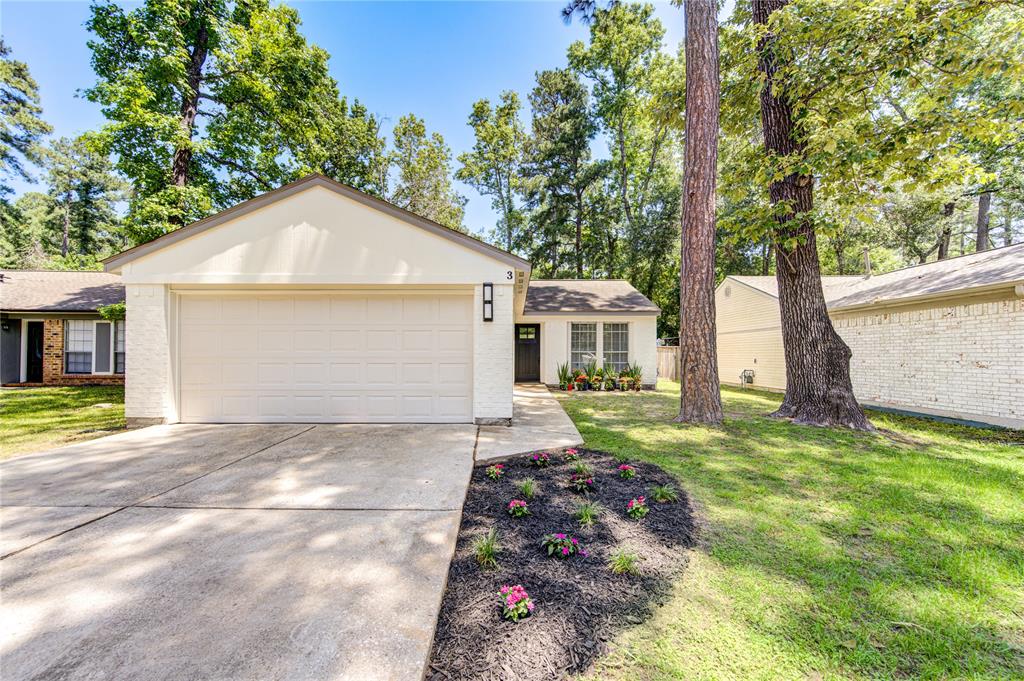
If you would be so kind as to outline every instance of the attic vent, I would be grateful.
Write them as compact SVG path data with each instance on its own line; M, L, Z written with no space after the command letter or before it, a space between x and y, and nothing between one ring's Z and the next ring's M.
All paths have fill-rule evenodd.
M729 297L731 296L731 292L732 290L730 285L727 285L724 289L724 295L725 297Z

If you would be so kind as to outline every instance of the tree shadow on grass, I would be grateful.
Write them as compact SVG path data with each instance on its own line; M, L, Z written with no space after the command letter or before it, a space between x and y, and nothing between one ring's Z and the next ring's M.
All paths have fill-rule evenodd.
M1024 579L1024 481L1017 460L998 448L1006 440L984 436L956 439L962 428L939 427L939 437L913 449L898 446L879 435L805 427L757 417L730 421L715 431L667 424L673 406L666 400L661 415L667 422L648 424L645 438L631 435L639 425L629 413L602 414L601 428L576 415L586 442L599 441L609 449L628 451L666 467L709 508L709 553L723 566L736 607L758 609L771 602L772 619L747 624L798 659L820 660L823 668L839 668L843 674L891 677L1012 676L1024 674L1024 627L1020 626L1020 585ZM751 597L748 591L762 589L766 601ZM757 583L749 583L749 574L761 575Z

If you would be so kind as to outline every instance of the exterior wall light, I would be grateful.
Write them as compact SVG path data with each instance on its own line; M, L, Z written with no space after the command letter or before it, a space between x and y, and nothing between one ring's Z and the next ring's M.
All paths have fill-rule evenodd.
M483 285L483 294L482 298L483 302L483 322L493 322L493 284L489 282L485 282Z

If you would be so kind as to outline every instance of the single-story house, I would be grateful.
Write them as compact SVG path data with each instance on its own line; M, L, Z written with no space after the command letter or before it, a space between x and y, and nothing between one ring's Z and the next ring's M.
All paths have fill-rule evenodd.
M1024 243L869 276L821 278L833 326L852 350L851 375L855 393L862 404L920 414L1024 429ZM727 276L716 289L717 345L720 378L723 383L741 384L741 372L750 371L754 387L782 391L787 386L776 278L753 276Z
M440 422L510 423L514 381L557 382L556 365L565 361L581 367L592 359L610 366L640 364L646 385L656 382L656 306L623 281L531 281L529 261L319 175L311 175L105 260L106 271L122 276L131 331L127 338L126 416L130 425L182 422Z
M64 272L54 271L0 270L0 382L4 385L46 385L58 386L96 384L124 384L126 321L108 321L99 316L98 308L124 301L125 291L118 276L102 272L80 271Z

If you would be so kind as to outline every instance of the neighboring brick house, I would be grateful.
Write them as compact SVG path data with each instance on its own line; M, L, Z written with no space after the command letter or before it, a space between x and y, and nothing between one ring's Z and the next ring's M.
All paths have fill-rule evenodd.
M822 277L825 296L833 326L852 350L851 375L855 393L862 404L928 415L1024 429L1024 243L866 277ZM727 276L716 291L719 372L723 383L738 383L741 371L753 371L753 386L783 391L787 383L775 277Z
M106 321L97 313L99 307L124 301L124 289L119 276L101 272L85 271L61 272L49 271L0 270L0 383L7 385L118 385L124 384L126 321Z

